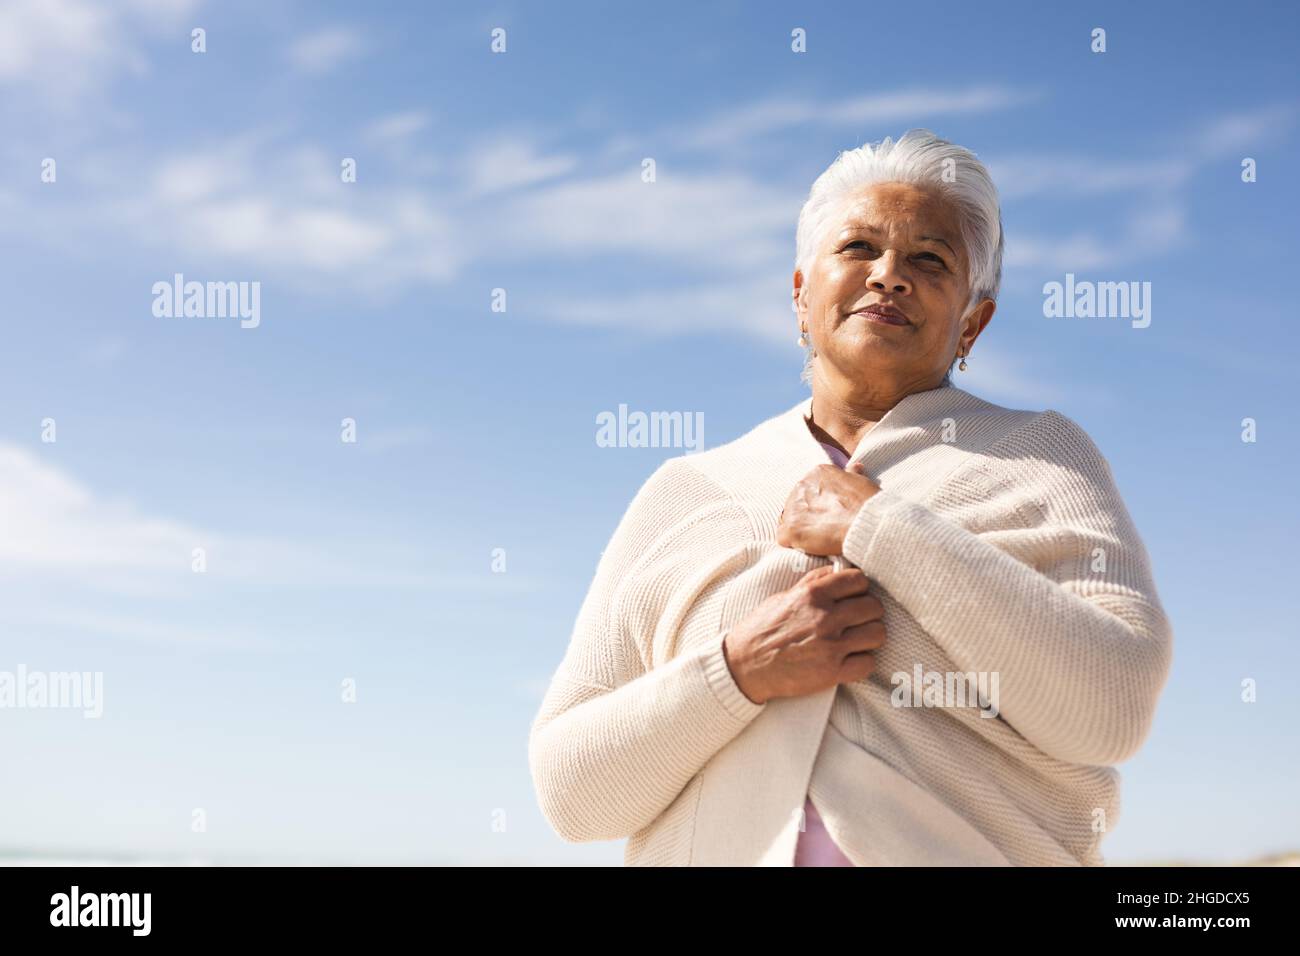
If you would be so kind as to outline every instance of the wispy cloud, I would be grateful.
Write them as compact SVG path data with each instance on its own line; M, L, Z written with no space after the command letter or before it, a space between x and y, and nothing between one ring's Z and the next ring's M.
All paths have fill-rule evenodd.
M183 523L142 515L127 504L99 499L85 486L20 446L0 444L0 526L6 530L0 537L0 563L78 571L94 568L158 571L183 570L189 567L191 549L209 537Z
M348 60L359 57L368 47L360 32L348 27L334 26L310 33L294 41L288 49L288 58L295 68L308 73L319 74L332 71Z
M560 253L571 255L628 254L675 261L704 274L714 274L721 268L731 275L770 265L782 258L793 260L793 222L798 212L798 197L789 191L740 172L661 172L656 183L641 182L639 164L616 172L603 172L540 187L515 198L500 214L512 227L500 240L532 256Z
M149 63L142 37L159 35L175 28L199 6L197 0L124 0L118 3L99 3L92 0L8 0L0 6L0 85L18 86L36 95L45 107L66 111L76 109L84 96L101 92L117 76L147 74Z
M284 277L301 291L322 285L366 295L441 286L484 264L558 262L656 266L654 283L588 281L561 299L546 289L524 300L521 313L548 321L619 326L660 334L729 329L783 346L790 335L788 302L794 227L807 187L780 183L738 167L704 169L664 162L654 182L644 182L636 153L596 147L586 156L553 148L525 131L505 130L453 146L432 136L429 112L411 109L382 115L355 130L361 187L340 182L338 149L259 130L168 151L118 151L90 157L84 165L113 188L93 199L49 197L37 216L22 196L8 197L13 221L36 222L51 243L100 234L155 249L176 249L253 278ZM990 162L1008 203L1039 195L1065 200L1131 192L1142 199L1112 231L1091 227L1015 232L1008 238L1006 268L1012 286L1018 272L1059 272L1113 266L1160 256L1187 242L1187 187L1192 177L1226 141L1274 136L1289 107L1263 107L1207 121L1188 137L1211 144L1200 150L1132 160L1040 152L1006 154ZM970 90L908 90L844 99L764 98L726 114L688 124L686 143L730 143L809 122L847 128L863 122L1013 109L1042 95L988 85ZM445 175L396 187L390 175L369 186L366 177L385 160L445 170ZM355 49L327 30L299 41L317 50Z
M789 307L790 276L772 274L747 276L727 276L669 289L660 288L637 290L622 295L598 294L580 289L563 296L543 295L527 301L519 310L526 316L536 316L555 323L630 328L650 335L681 334L728 330L794 350L791 344L798 333L793 313Z
M1119 192L1156 191L1171 191L1185 186L1195 171L1195 164L1184 157L1157 158L1143 161L1045 153L1022 154L1007 158L990 160L987 165L1004 202L1033 196L1050 195L1055 198L1080 198Z
M1120 193L1167 195L1187 189L1193 176L1227 156L1243 157L1284 137L1300 113L1298 104L1282 102L1216 115L1197 122L1186 132L1162 132L1159 144L1152 144L1152 157L1141 159L1101 152L1082 154L1077 151L1025 150L986 161L1004 202L1034 196L1069 199Z
M428 112L421 110L411 110L383 116L369 124L363 132L363 140L372 143L383 143L404 140L426 129L432 120Z
M914 124L939 118L987 113L1018 107L1043 99L1045 92L992 85L964 89L914 89L867 95L847 99L779 96L768 98L695 122L673 140L684 148L703 150L739 145L765 135L806 126L818 126L866 132L866 126L888 122L906 121Z
M484 144L469 151L463 161L465 196L474 197L530 186L565 175L577 168L578 158L572 155L543 155L534 144L511 137Z
M362 590L474 593L526 592L539 582L525 574L489 574L485 546L482 572L466 569L461 548L450 548L437 558L448 563L435 567L423 543L386 540L380 553L358 554L352 540L296 540L279 536L215 530L187 520L151 513L131 501L105 496L24 446L0 442L0 566L6 587L22 581L61 582L64 605L90 607L104 597L174 599L250 588L259 593L269 587L347 587ZM385 428L357 443L381 452L431 442L433 433L422 425ZM202 548L203 573L194 572L195 549Z
M1094 227L1050 234L1019 231L1008 235L1005 264L1010 273L1021 270L1064 272L1145 263L1188 245L1188 191L1195 176L1227 157L1243 157L1282 138L1300 113L1296 104L1282 102L1214 116L1198 122L1187 132L1169 137L1178 146L1165 154L1143 159L1047 152L1021 153L988 161L1003 202L1013 203L1031 198L1073 201L1108 195L1133 195L1138 200L1114 231L1104 232Z
M1203 162L1213 161L1225 156L1244 157L1260 146L1275 142L1288 133L1300 114L1300 103L1291 101L1263 104L1252 109L1230 112L1208 118L1193 131L1186 144L1187 149Z
M175 249L203 257L217 268L237 268L257 279L282 275L306 289L326 275L332 285L364 292L446 284L476 263L616 255L673 262L727 284L793 256L790 235L799 197L744 173L665 172L656 183L642 182L638 163L625 163L623 170L582 170L574 156L550 153L533 141L470 143L451 165L461 176L438 186L358 187L340 182L340 158L317 145L251 132L183 151L106 153L88 160L100 180L115 187L92 197L53 193L35 214L9 220L38 222L46 241L64 246L71 236L84 243L97 234L152 249Z
M456 225L431 196L416 189L384 188L361 191L340 181L341 158L313 145L285 145L250 135L233 139L215 147L161 157L142 178L143 190L108 201L100 209L65 209L69 217L99 216L101 226L114 221L127 224L149 244L175 247L262 275L283 275L307 287L325 275L363 291L384 289L394 284L438 284L455 277L469 253L456 239Z
M1128 217L1117 233L1109 235L1090 230L1079 230L1069 234L1056 236L1019 233L1008 237L1004 258L1007 270L1032 270L1036 273L1062 271L1074 271L1148 262L1187 243L1186 212L1182 202L1171 199L1142 207Z

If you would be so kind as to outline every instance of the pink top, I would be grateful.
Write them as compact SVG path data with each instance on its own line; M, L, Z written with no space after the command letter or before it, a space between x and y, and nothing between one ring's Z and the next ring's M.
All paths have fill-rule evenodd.
M826 829L821 817L808 796L805 801L805 829L799 836L796 847L794 866L815 866L819 867L836 866L854 866L835 843ZM822 446L826 449L833 463L842 469L847 464L848 456L836 446L821 442Z
M849 456L836 446L825 442L819 442L831 457L833 463L842 469L847 465Z

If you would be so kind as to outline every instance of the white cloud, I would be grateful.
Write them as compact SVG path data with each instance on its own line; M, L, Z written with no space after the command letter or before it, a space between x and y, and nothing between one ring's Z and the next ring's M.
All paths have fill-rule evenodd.
M854 129L864 140L852 142L853 147L891 135L901 135L903 129L881 133L864 128L869 125L904 121L913 126L938 117L980 114L1013 108L1041 99L1043 93L998 86L983 86L967 89L942 90L930 89L902 90L847 99L777 96L714 115L673 136L674 147L705 149L736 146L764 135L803 126L827 126L843 130Z
M571 155L542 156L531 143L513 137L480 146L468 152L463 163L466 197L474 197L532 185L564 175L577 167L578 159Z
M1189 148L1204 163L1228 156L1243 158L1253 154L1258 146L1275 141L1294 124L1300 111L1295 103L1276 103L1263 105L1253 109L1227 113L1211 118L1194 131Z
M1091 196L1117 192L1166 191L1184 187L1196 168L1184 157L1159 158L1142 161L1046 154L1019 154L1005 159L991 160L986 164L1004 202L1031 196L1048 195L1057 198Z
M526 315L536 315L555 323L630 328L648 334L682 334L722 330L730 330L780 346L788 346L796 366L802 362L793 345L798 331L789 303L789 279L780 275L741 277L727 275L684 287L634 290L619 296L593 294L579 287L562 297L545 296L530 300L517 307Z
M345 184L339 180L340 157L310 144L284 144L275 137L250 132L215 144L155 155L138 151L87 156L85 164L103 185L99 202L57 193L42 204L40 216L15 215L10 222L37 221L49 243L87 242L98 232L115 247L129 241L157 250L174 249L202 257L234 279L284 277L304 289L320 285L371 293L448 283L473 262L508 258L531 263L541 254L577 259L602 255L674 261L724 287L793 257L792 228L800 197L741 173L706 174L661 168L657 183L641 182L639 164L628 162L623 170L542 182L578 168L574 157L549 155L533 142L469 146L466 154L479 162L457 162L469 183L449 182L441 193L425 188ZM366 157L360 157L359 181L367 175Z
M8 565L7 577L26 574L64 576L93 590L137 596L184 593L203 577L192 570L194 548L203 548L208 569L203 573L215 579L253 579L286 581L306 570L351 578L351 569L339 567L310 550L275 540L222 534L182 521L144 513L131 502L106 498L31 451L12 444L0 444L0 566Z
M1142 207L1128 219L1118 234L1107 236L1091 232L1077 231L1068 235L1049 236L1020 233L1007 237L1004 259L1005 269L1032 269L1038 272L1070 272L1140 263L1157 258L1187 242L1186 215L1183 206L1171 200Z
M254 136L239 137L216 148L163 156L150 174L148 161L141 162L143 193L119 193L96 212L102 225L125 222L147 244L181 248L243 271L252 279L284 274L308 286L328 275L330 282L362 290L380 290L395 284L431 284L450 281L467 259L467 249L456 241L456 226L428 194L406 189L365 189L340 181L340 159L312 146L286 147ZM64 213L84 223L87 210L79 206ZM133 182L123 170L119 183Z
M1216 116L1199 123L1185 136L1162 137L1157 155L1147 159L1117 158L1103 154L1081 155L1076 152L1023 151L985 161L1004 201L1034 196L1074 198L1126 192L1144 194L1173 194L1186 188L1193 176L1207 165L1221 162L1224 157L1243 157L1251 154L1260 146L1276 141L1291 127L1299 111L1294 104L1280 103Z
M178 204L203 200L220 192L241 187L248 174L243 162L234 162L231 155L205 152L164 158L152 177L154 197L159 201Z
M345 27L330 27L305 35L292 43L288 51L289 60L296 68L305 72L318 74L331 71L343 63L362 54L366 48L366 43L358 32Z
M206 537L182 523L144 517L127 505L97 499L87 488L20 447L0 443L0 528L0 562L12 562L30 566L58 566L75 569L110 567L156 571L188 568L190 549Z
M404 140L424 130L430 125L431 116L425 111L413 110L387 115L379 118L366 127L362 137L369 142L380 143Z
M384 254L392 242L392 233L384 224L328 208L289 207L264 194L254 197L193 205L188 213L185 240L191 246L211 250L221 257L257 260L273 267L288 264L326 271L359 266Z
M455 558L451 569L431 567L425 546L405 547L401 542L385 541L381 558L356 552L354 542L294 541L242 533L222 533L181 520L146 513L130 501L109 499L24 447L0 441L0 580L10 589L24 576L47 583L56 580L68 582L73 590L139 597L171 597L210 591L222 585L248 585L261 592L268 587L338 587L498 593L530 590L537 582L525 575L502 576L466 571L463 560ZM382 447L394 448L420 443L432 437L422 426L407 426L376 433L374 440ZM193 548L203 548L207 570L197 574L192 568ZM68 591L64 594L70 606L79 606Z
M119 69L143 69L143 59L121 42L120 24L110 11L100 5L78 0L14 0L0 7L0 80L10 83L27 82L37 86L56 81L67 91L76 94L82 93L104 74Z
M0 6L0 85L21 86L36 94L44 105L70 111L86 95L96 93L122 74L144 74L150 69L140 43L143 34L160 35L176 29L197 7L195 0L132 0L120 3L100 3L89 0L9 0ZM187 34L176 36L175 42L188 44Z
M603 287L598 272L560 302L553 293L525 299L522 313L558 322L619 325L657 333L730 328L783 346L788 336L788 301L795 225L807 185L789 186L731 169L699 171L664 157L653 183L642 182L639 151L591 149L589 159L548 149L525 131L504 132L448 151L448 141L427 142L430 114L415 109L384 114L358 131L358 185L339 180L340 153L309 142L286 142L283 133L254 131L159 154L141 149L87 155L82 163L104 200L47 196L36 215L24 193L0 198L10 210L7 221L32 223L50 243L92 242L93 236L201 257L228 278L283 279L288 286L376 296L446 284L481 263L569 264L581 270L609 262L622 272L652 262L659 277L652 286L615 278ZM1006 263L1009 281L1020 271L1076 272L1150 260L1188 241L1183 189L1204 156L1184 154L1108 163L1098 158L1038 153L1007 155L991 163L1013 197L1047 194L1067 199L1127 191L1142 195L1134 213L1111 234L1090 226L1071 229L1068 211L1052 220L1067 225L1036 234L1019 228L1008 237ZM1034 95L987 87L966 91L904 91L843 100L803 101L771 97L694 127L731 142L800 122L846 124L915 114L1006 109ZM1270 107L1211 123L1230 137L1265 136L1282 114ZM409 172L440 166L446 173L427 183ZM380 153L406 176L385 175Z
M793 224L798 214L799 196L740 173L702 173L659 167L656 183L641 182L639 163L624 170L533 189L501 207L499 220L509 224L499 241L532 256L542 253L642 255L684 262L703 274L735 274L759 267L767 268L786 257L793 263Z

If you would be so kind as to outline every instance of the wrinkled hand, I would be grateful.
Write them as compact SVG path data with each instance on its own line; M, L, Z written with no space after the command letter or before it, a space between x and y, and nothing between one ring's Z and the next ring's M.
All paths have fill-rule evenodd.
M864 503L880 490L879 486L863 473L862 462L852 462L847 471L829 463L816 466L796 484L788 497L778 526L777 541L781 546L800 550L811 555L825 556L842 554L843 541L853 520Z

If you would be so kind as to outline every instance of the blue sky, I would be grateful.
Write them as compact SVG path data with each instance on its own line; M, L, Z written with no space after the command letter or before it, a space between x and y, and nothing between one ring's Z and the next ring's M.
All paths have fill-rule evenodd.
M0 792L0 851L349 862L620 863L622 844L564 845L537 811L526 761L526 734L606 540L638 486L673 449L599 447L595 416L619 407L703 413L705 447L723 444L806 395L789 301L796 218L811 182L841 151L921 125L976 151L1001 188L1008 247L998 311L954 382L1001 405L1058 409L1083 425L1106 455L1150 553L1176 638L1174 666L1150 740L1123 771L1123 816L1103 847L1111 862L1168 857L1231 859L1300 846L1300 768L1294 477L1300 458L1291 401L1297 187L1296 10L1270 3L1129 5L937 4L879 14L860 4L654 4L609 14L607 4L281 4L54 0L0 4L0 209L5 345L0 351L0 669L103 671L104 717L50 709L0 712L9 785ZM1042 286L1069 273L1083 280L1151 282L1152 322L1044 318ZM153 316L151 286L180 272L190 279L260 282L261 322ZM1107 52L1090 53L1090 30L1107 29ZM493 28L506 29L507 53L489 52ZM807 30L807 53L790 52L793 28ZM1240 702L1242 679L1258 681L1257 702ZM1258 182L1241 182L1242 158L1258 162ZM340 182L342 159L356 159L357 182ZM206 29L206 53L191 53L192 28ZM358 441L340 441L341 419L356 420ZM342 680L356 681L357 703L340 703ZM643 158L656 160L656 183L640 181ZM1245 417L1257 421L1258 441L1240 440ZM191 571L193 548L206 550L207 572ZM56 160L57 181L41 182L43 159ZM206 811L207 832L191 831L193 809Z

